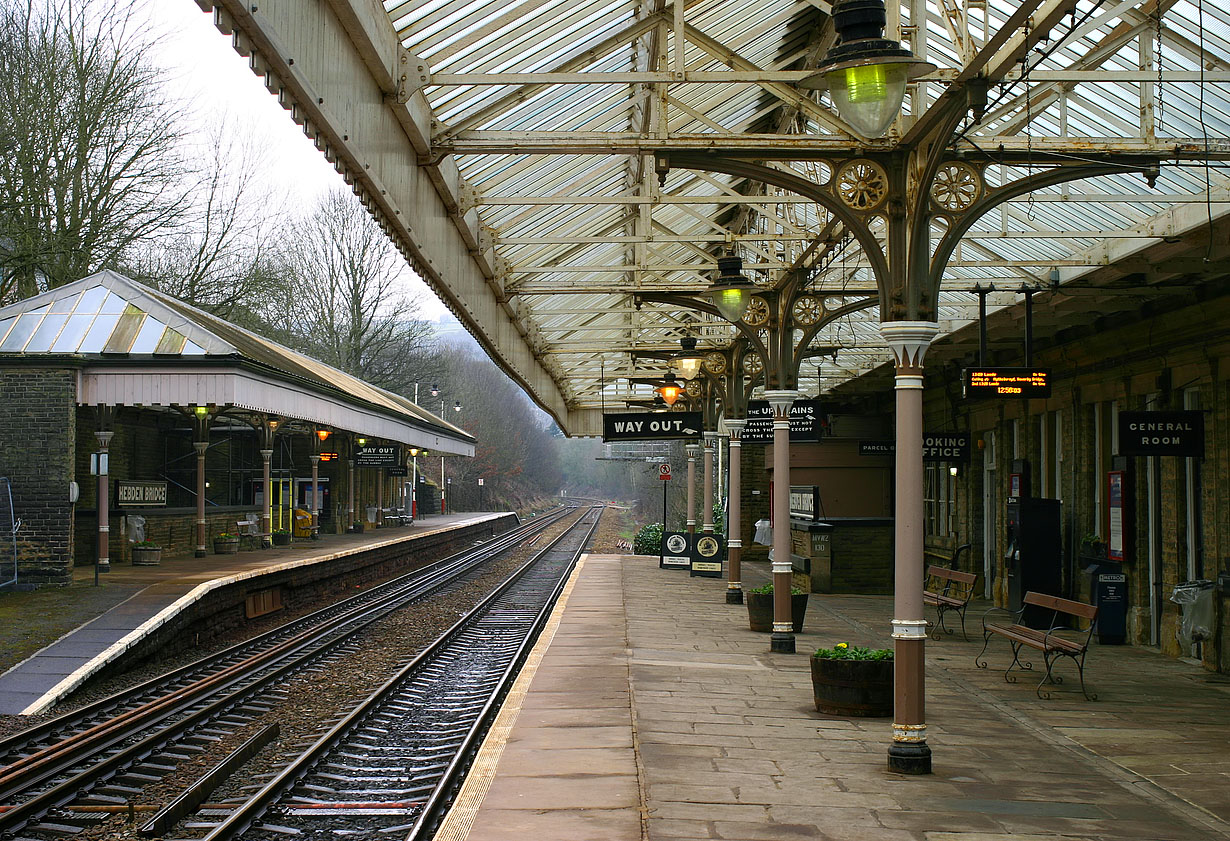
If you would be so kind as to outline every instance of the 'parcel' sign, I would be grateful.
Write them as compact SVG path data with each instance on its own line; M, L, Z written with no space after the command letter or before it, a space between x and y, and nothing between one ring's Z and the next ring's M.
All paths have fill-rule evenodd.
M604 425L603 441L663 440L668 439L691 439L699 437L703 429L701 412L643 412L636 413L605 414L603 417Z

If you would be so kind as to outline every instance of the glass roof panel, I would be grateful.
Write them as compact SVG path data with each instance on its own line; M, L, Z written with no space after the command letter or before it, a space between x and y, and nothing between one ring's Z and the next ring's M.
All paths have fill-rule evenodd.
M53 353L73 353L77 352L95 317L93 313L72 314L51 349Z
M3 343L0 347L0 351L13 352L19 352L23 350L27 342L38 326L42 319L45 308L41 308L37 311L23 314L19 316L16 323L10 330Z
M146 318L146 313L128 303L119 318L118 323L110 335L102 352L107 353L129 353L132 349L133 342Z
M103 314L96 317L92 325L80 344L77 352L84 353L101 353L120 319L120 315L108 314Z
M100 285L96 285L88 288L84 290L76 306L75 311L81 313L96 313L100 311L102 305L108 294L108 290Z
M1 320L0 321L0 346L1 348L8 331L16 321L18 317L13 317Z
M147 316L131 347L130 354L152 354L158 346L167 328L165 324L151 316Z
M69 313L73 311L74 304L76 303L79 296L75 294L59 298L53 301L50 305L49 313Z

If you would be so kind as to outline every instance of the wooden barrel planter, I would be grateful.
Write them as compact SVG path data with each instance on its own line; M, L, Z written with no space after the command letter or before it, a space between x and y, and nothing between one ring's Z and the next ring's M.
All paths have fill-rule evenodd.
M292 540L292 534L288 531L274 531L271 536L273 545L278 546L287 546L291 544Z
M131 562L133 566L160 565L162 547L133 547L131 551Z
M237 537L233 539L216 539L212 542L215 554L225 555L238 554L239 548L239 540Z
M831 715L873 717L885 717L893 715L893 660L861 660L817 658L813 654L811 661L814 700L817 711Z
M771 632L773 620L773 594L748 592L746 596L750 630L761 632ZM794 633L802 633L808 597L808 593L791 594L792 627Z

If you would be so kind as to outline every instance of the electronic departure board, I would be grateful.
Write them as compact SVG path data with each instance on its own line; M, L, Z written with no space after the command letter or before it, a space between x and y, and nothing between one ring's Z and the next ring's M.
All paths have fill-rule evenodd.
M964 396L968 398L985 397L1037 398L1049 397L1051 393L1049 370L1017 367L1001 368L967 368L964 372Z

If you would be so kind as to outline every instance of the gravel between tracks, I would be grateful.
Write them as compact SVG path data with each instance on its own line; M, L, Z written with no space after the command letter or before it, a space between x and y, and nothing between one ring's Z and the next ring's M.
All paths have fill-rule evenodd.
M315 738L342 712L372 692L516 569L575 521L573 516L550 527L534 547L519 546L502 559L488 564L483 574L459 590L394 613L359 635L362 653L292 677L286 687L288 700L272 709L270 713L221 739L131 800L139 809L135 826L127 823L127 815L117 815L74 836L81 839L137 839L136 828L149 818L149 806L162 806L266 724L278 722L281 735L209 798L213 802L246 795L243 788L262 781L257 775L275 772ZM609 509L602 515L590 552L611 552L622 532L617 511ZM164 663L120 677L90 691L81 701L115 691L172 667ZM174 828L168 838L184 837L189 834ZM236 641L218 642L219 647Z

